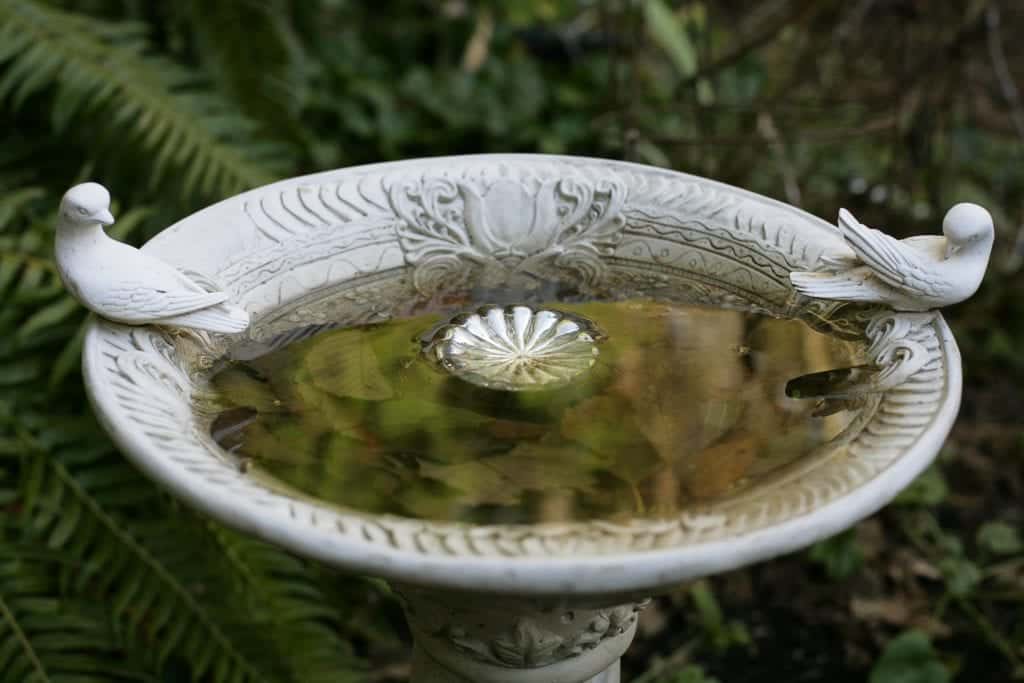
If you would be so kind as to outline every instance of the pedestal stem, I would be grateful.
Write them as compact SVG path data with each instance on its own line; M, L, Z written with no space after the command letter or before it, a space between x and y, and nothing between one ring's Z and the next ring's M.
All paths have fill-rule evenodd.
M411 683L480 683L459 675L444 667L431 658L421 647L414 647ZM620 672L620 660L616 659L609 667L602 672L590 678L580 681L580 683L621 683ZM551 673L544 668L540 668L532 673L532 677L524 680L546 683L563 680L550 677ZM579 679L565 679L574 683Z
M412 683L619 683L619 660L635 635L637 615L647 602L622 604L604 607L591 604L579 606L566 600L545 600L448 592L405 586L397 588L402 597L415 641Z

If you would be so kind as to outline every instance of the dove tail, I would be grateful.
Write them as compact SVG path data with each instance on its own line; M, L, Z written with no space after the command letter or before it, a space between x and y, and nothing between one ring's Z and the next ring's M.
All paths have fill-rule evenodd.
M905 266L888 245L889 238L879 231L868 227L858 221L846 210L842 208L837 224L844 239L862 261L884 278L886 273L899 273Z
M219 333L238 333L247 329L250 323L250 317L247 311L237 306L225 303L221 303L207 308L176 316L161 319L155 322L160 324L185 327Z
M801 294L810 297L834 300L853 301L878 301L880 293L868 280L843 274L835 274L808 272L792 272L790 276L790 280L795 289Z

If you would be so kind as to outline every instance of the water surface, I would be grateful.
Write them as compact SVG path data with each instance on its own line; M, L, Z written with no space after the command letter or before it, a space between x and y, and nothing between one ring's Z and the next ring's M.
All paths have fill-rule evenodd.
M671 516L688 506L735 493L809 454L841 431L854 416L849 409L815 417L817 402L786 397L786 382L798 376L857 364L859 346L815 331L797 320L780 320L738 311L649 302L551 303L546 307L586 317L603 331L596 364L567 386L549 391L513 392L484 388L452 376L421 358L419 338L445 320L436 314L325 332L254 359L229 364L212 379L222 410L211 428L218 443L236 454L250 474L347 508L419 518L487 523L519 523Z

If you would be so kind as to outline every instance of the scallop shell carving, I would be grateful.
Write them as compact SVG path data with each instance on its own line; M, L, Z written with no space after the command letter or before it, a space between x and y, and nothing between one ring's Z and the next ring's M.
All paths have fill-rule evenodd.
M511 391L547 390L565 386L594 365L599 354L598 343L602 336L594 324L584 318L563 312L515 305L503 307L493 306L459 316L436 331L423 350L429 360L453 375L469 382L492 389Z

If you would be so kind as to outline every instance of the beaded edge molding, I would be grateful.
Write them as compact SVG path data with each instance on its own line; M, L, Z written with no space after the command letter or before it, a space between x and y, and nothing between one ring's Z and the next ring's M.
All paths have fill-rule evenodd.
M823 318L838 305L795 296L787 278L792 270L814 268L823 250L835 244L824 223L804 213L735 188L682 174L594 160L542 162L486 159L395 165L389 169L340 171L314 183L273 185L227 201L248 231L236 240L245 247L212 278L237 297L256 317L269 312L284 330L302 320L303 305L329 289L344 290L374 320L374 280L390 272L413 296L464 281L530 275L531 269L549 260L576 273L585 286L652 292L681 280L717 301L746 300L778 315L818 310ZM846 447L782 475L769 487L689 511L674 519L509 526L475 526L372 515L330 507L268 488L246 474L210 439L191 399L203 391L202 374L188 343L151 328L132 328L98 321L84 355L90 382L110 383L116 405L96 405L104 421L115 430L131 431L146 447L131 457L172 462L180 485L235 500L252 515L283 517L287 524L338 533L359 544L429 555L514 557L594 555L675 547L741 536L796 518L839 498L879 476L929 430L947 395L948 360L943 352L941 319L935 313L911 314L876 311L864 331L872 341L869 352L887 368L884 391L870 400L859 421L839 437ZM530 216L530 229L521 241L502 215Z

